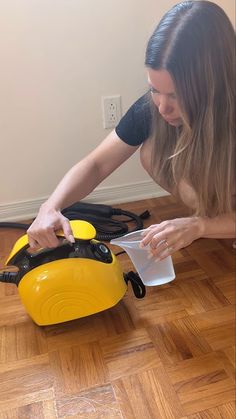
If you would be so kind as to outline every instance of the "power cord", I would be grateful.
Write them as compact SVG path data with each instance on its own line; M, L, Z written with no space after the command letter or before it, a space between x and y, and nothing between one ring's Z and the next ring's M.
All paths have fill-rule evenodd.
M0 282L11 283L18 285L19 280L18 273L19 272L2 271L4 272L0 272Z

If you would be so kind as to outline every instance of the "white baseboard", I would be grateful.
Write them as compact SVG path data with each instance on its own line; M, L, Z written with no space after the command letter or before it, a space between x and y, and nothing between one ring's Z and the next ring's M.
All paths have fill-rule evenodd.
M140 200L168 195L168 193L152 181L145 181L134 184L130 184L110 187L104 187L98 188L83 200L90 203L115 204ZM7 221L20 221L30 219L36 216L41 205L47 198L47 197L24 201L2 204L0 206L0 222Z

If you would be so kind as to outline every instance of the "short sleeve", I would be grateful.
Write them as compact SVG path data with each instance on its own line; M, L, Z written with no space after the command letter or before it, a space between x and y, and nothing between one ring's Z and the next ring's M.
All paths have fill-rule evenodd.
M126 143L130 145L136 146L141 144L150 136L151 132L151 111L150 107L149 94L147 93L139 98L129 109L126 113L121 119L115 130L120 139Z

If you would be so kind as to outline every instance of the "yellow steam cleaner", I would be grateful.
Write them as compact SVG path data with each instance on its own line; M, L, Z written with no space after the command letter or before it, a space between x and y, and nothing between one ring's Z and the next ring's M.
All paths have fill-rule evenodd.
M62 238L61 245L55 248L50 248L41 249L34 253L30 252L28 240L28 236L24 235L17 240L6 262L8 267L13 266L17 268L17 272L7 271L0 273L0 281L15 283L18 287L19 295L26 310L35 323L41 326L55 324L79 318L100 312L113 306L119 302L127 291L127 282L131 282L136 297L141 298L145 296L145 287L137 274L132 271L124 275L120 262L110 249L102 242L95 239L96 231L93 225L86 221L80 220L69 221L76 241L72 244L65 240L63 232L56 233Z

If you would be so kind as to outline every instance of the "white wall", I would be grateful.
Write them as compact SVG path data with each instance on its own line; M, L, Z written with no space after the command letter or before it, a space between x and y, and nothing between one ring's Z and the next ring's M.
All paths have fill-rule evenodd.
M99 143L109 133L102 127L101 95L122 94L122 113L145 91L146 85L145 69L143 64L146 41L162 15L176 2L169 0L0 0L0 55L1 59L0 82L0 145L1 155L0 208L10 208L12 203L42 200L50 194L65 172ZM141 168L137 152L134 157L104 182L100 187L110 190L121 185L144 183L147 187L149 179ZM222 5L233 21L235 14L234 0L216 1ZM150 181L150 194L153 189Z

